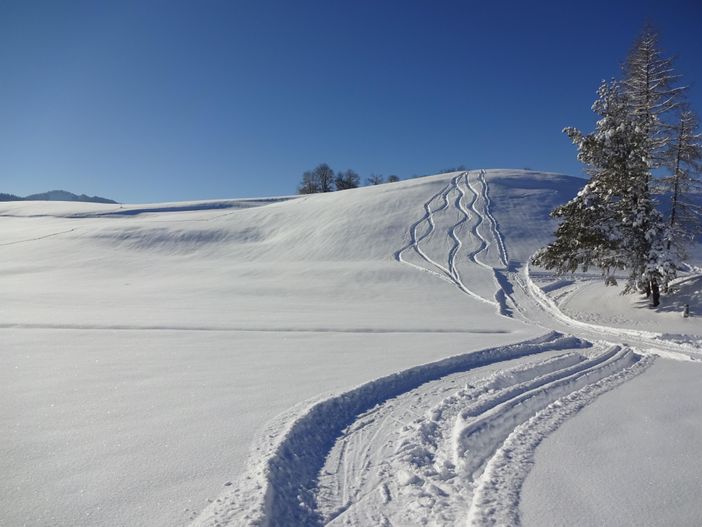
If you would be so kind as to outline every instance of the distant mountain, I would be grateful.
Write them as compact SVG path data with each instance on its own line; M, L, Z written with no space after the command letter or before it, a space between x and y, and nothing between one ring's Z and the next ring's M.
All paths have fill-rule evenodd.
M90 202L112 204L116 204L117 202L109 199L97 196L88 196L84 194L78 195L62 190L54 190L49 192L34 194L24 197L8 194L0 193L0 201L65 201Z

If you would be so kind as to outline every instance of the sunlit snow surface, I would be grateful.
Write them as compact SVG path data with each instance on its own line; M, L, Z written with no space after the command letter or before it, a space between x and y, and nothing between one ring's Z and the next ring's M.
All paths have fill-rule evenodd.
M521 310L537 310L516 289L527 258L550 238L553 228L547 212L574 194L583 182L572 178L519 171L451 174L341 192L288 199L240 200L135 206L32 202L0 203L0 262L2 361L0 372L0 525L184 525L227 516L235 526L247 515L258 522L255 495L243 517L237 492L253 492L262 479L249 488L240 481L287 440L295 448L290 423L303 423L314 404L356 388L356 406L334 406L328 453L316 461L328 465L336 454L335 429L376 398L383 425L373 441L424 441L431 437L411 413L449 409L462 382L480 383L495 370L517 367L515 384L501 385L499 393L524 399L539 414L551 400L637 363L626 350L584 349L576 342L551 337L530 347L517 343L569 328L551 326L546 311L531 321ZM419 504L412 519L422 518L425 489L411 472L429 469L415 464L388 480L381 472L362 475L380 489L369 513L395 519L383 493ZM364 507L327 494L319 486L310 502L319 505L313 516L342 523ZM614 310L598 317L597 324L686 335L684 328L656 328L656 315L642 309L644 319L614 320ZM564 299L555 287L547 293L573 318L594 321L577 296L597 286L587 286ZM468 515L459 484L453 496L433 502L447 509L447 525ZM605 395L612 399L659 370L661 358L653 367ZM484 455L496 455L510 428L489 436ZM525 398L535 376L551 375L536 398ZM397 376L391 374L453 356L465 357ZM684 412L693 415L701 409L686 390L683 385ZM386 405L392 384L401 400L394 414ZM626 442L631 429L611 429L609 440ZM467 420L457 447L473 444L479 436L467 434ZM471 352L487 348L498 350L480 364ZM343 481L310 475L320 485L344 485ZM557 466L568 451L537 462ZM568 424L593 414L600 399ZM670 475L658 470L656 485L664 486ZM665 421L666 435L685 420ZM576 373L591 361L596 375ZM589 474L581 484L594 487L597 474ZM300 476L290 464L279 475ZM529 499L546 499L538 486ZM547 361L561 353L576 353L570 358ZM287 514L286 502L279 502L278 514ZM653 383L653 390L667 391L666 384ZM528 419L530 414L518 411L513 418ZM663 426L660 419L650 433L657 434ZM501 423L511 413L497 412ZM547 436L555 440L566 427ZM285 525L282 516L267 519ZM435 457L450 451L437 447Z

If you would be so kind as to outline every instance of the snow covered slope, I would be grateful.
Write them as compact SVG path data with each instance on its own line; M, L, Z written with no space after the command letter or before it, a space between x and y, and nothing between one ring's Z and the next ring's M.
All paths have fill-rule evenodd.
M619 342L604 344L585 331L580 339L558 334L577 330L529 292L524 265L532 252L549 240L553 228L547 212L576 193L583 181L563 176L511 170L456 173L328 194L289 198L123 206L76 203L1 203L0 321L3 349L0 373L1 519L9 525L158 525L267 523L284 525L328 522L364 524L362 495L372 490L368 515L387 519L404 510L412 521L426 517L427 504L436 504L436 522L449 524L468 517L464 504L474 502L472 519L477 522L501 494L482 479L483 470L499 471L500 448L520 422L533 438L540 438L601 393L646 370L652 359ZM398 472L366 471L364 463L389 458ZM406 457L409 444L431 455L431 462ZM446 462L446 482L430 474L438 461ZM408 448L391 456L387 444ZM466 449L480 453L473 461L464 459ZM536 445L524 441L527 461ZM478 422L498 432L482 435ZM502 479L514 487L525 478ZM515 504L501 502L514 515Z

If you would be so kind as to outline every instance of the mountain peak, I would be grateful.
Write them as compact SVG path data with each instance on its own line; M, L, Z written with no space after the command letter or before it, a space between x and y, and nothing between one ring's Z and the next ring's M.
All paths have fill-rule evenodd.
M117 202L109 199L97 196L90 196L83 194L78 195L64 190L52 190L47 192L34 194L25 197L21 197L10 194L4 194L0 193L0 201L62 201L85 202L90 202L112 204L116 204Z

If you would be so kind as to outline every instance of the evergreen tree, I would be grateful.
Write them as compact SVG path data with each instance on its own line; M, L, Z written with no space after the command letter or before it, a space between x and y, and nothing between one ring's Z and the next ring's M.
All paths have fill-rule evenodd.
M608 194L599 178L595 177L569 202L557 208L551 213L552 217L562 220L556 231L554 242L538 252L533 259L533 263L555 271L559 274L572 273L579 268L586 272L591 266L599 266L605 275L609 275L611 271L623 267L624 263L618 259L616 241L610 234L613 218L608 207Z
M600 267L606 275L615 269L626 269L629 273L626 292L645 283L652 288L654 305L658 305L658 284L674 275L674 267L664 247L667 232L650 194L650 167L648 134L651 117L631 113L631 102L620 84L613 81L600 86L593 110L601 116L593 133L585 135L573 127L563 130L578 148L578 159L585 164L591 180L575 198L565 205L556 209L552 215L563 220L556 233L556 240L537 254L533 262L560 273L572 272L580 266L586 269L592 265Z

